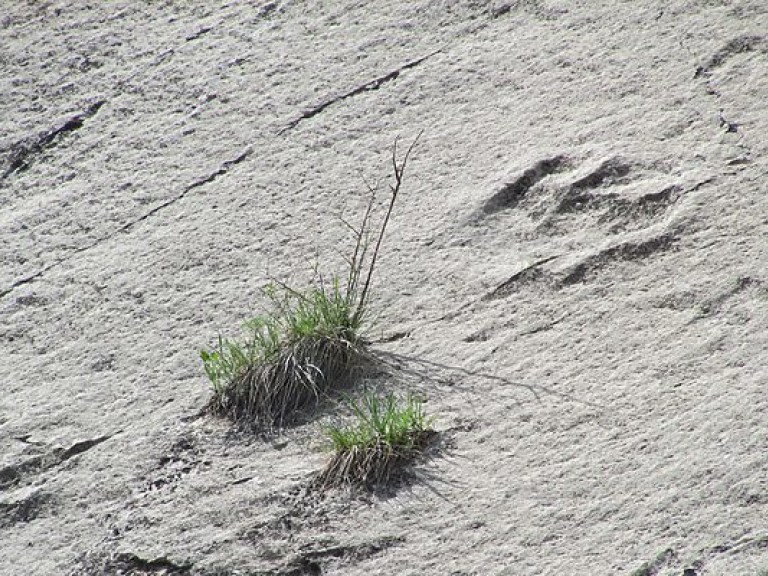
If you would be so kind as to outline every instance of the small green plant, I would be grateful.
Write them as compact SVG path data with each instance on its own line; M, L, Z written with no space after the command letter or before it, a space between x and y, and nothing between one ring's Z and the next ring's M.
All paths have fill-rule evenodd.
M423 407L424 400L414 395L407 396L403 401L390 394L382 398L367 391L359 402L350 401L349 405L356 420L353 424L343 427L332 425L325 428L335 453L326 467L317 477L316 482L320 488L337 487L347 485L369 488L388 483L393 475L425 448L435 433L430 427L432 420L426 416Z
M354 249L347 261L349 268L344 279L334 276L328 284L318 273L316 285L304 290L297 290L275 280L263 290L269 305L268 312L247 322L244 328L246 336L242 341L220 338L214 350L201 350L200 355L206 373L211 381L214 395L209 405L212 411L259 428L281 427L302 410L330 390L342 388L355 378L357 371L376 360L369 351L362 332L368 309L370 288L376 262L393 208L400 191L407 162L420 134L407 150L401 162L397 161L397 140L393 146L392 159L395 181L389 186L390 200L369 259L372 214L376 199L376 190L369 186L370 198L359 229L342 221L354 233Z
M360 320L355 319L348 301L335 281L332 288L314 288L303 293L285 289L281 292L273 282L264 291L271 304L271 313L251 320L245 324L246 339L240 342L219 338L218 347L212 351L200 351L204 367L212 383L214 395L209 406L213 411L262 428L280 427L293 415L318 397L330 385L343 386L370 357L360 336Z

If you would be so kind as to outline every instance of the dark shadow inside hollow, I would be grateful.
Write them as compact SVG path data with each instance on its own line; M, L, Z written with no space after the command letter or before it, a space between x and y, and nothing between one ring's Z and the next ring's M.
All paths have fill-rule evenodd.
M568 165L567 159L563 156L556 156L538 161L514 180L504 186L483 204L481 211L483 215L490 215L503 210L514 208L534 185L547 176L560 170Z

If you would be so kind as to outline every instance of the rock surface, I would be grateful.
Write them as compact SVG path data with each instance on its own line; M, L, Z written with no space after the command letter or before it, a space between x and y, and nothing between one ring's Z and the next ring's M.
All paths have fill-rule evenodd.
M540 0L487 1L5 2L0 26L0 574L87 574L388 574L755 575L768 573L768 273L768 13L762 0L667 0L639 2ZM389 495L308 494L303 487L326 460L317 420L269 440L234 432L226 422L199 415L211 392L197 353L259 311L267 277L306 282L315 259L330 273L344 269L337 250L349 240L339 216L355 221L365 203L365 180L386 179L393 140L409 142L422 130L378 265L371 333L379 348L409 358L418 368L409 385L425 390L441 436L440 450L416 468L417 480Z

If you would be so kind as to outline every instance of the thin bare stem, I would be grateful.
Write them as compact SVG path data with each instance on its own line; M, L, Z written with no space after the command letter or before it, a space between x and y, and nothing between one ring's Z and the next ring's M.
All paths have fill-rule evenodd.
M351 299L356 294L357 286L362 265L367 250L366 233L375 201L375 191L366 183L371 194L360 228L357 230L350 226L348 227L354 231L356 241L354 251L350 262L352 262L347 283L347 294Z
M413 141L407 151L401 163L398 166L397 157L397 138L394 142L392 152L392 159L395 181L394 185L390 185L391 197L387 212L383 221L373 253L365 282L358 301L358 304L353 317L357 320L361 317L364 311L369 288L377 258L394 205L401 187L404 173L410 154L423 133L423 129Z

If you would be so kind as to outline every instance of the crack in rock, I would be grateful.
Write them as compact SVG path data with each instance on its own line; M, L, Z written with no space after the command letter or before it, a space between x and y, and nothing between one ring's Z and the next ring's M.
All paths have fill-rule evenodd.
M496 19L514 12L520 11L527 12L539 18L546 20L553 20L568 10L546 7L538 0L516 0L512 2L506 2L488 9L488 13L491 19Z
M212 30L213 30L213 26L206 26L201 28L196 32L186 37L184 40L188 42L198 39Z
M518 271L505 281L500 284L494 289L482 297L480 301L490 301L505 297L511 294L521 284L533 281L541 277L544 273L539 269L542 265L560 257L560 255L553 255L536 261L526 266Z
M762 36L750 35L743 35L731 40L722 48L716 52L703 64L697 67L693 78L705 77L709 76L713 70L721 66L730 58L738 54L757 50L768 53L768 39Z
M383 85L398 78L403 71L416 67L435 55L441 52L443 47L429 54L416 60L411 61L396 69L382 76L378 77L347 92L338 96L331 98L304 112L297 118L291 121L277 133L282 135L296 127L301 122L311 118L319 114L332 105L365 92L374 91L379 89Z
M5 490L10 486L18 484L26 476L39 473L57 466L73 457L83 453L111 438L120 431L113 434L104 435L95 438L77 442L65 449L60 447L54 448L45 453L36 455L16 464L10 464L0 469L0 490Z
M597 253L587 257L572 267L558 283L558 287L561 288L585 281L587 277L615 261L632 261L644 259L654 254L669 249L677 239L673 234L663 234L638 242L626 241L602 250Z
M711 78L713 71L722 66L730 59L736 55L751 52L760 52L768 55L768 37L756 35L743 35L732 39L702 64L697 67L694 75L694 79L705 78L707 94L711 95L719 100L723 97L721 93L713 84ZM719 109L719 126L724 129L726 133L740 134L739 147L746 151L746 157L737 158L729 162L729 166L749 163L753 154L749 145L743 143L744 134L739 123L727 117L724 108Z
M6 179L14 173L26 170L29 166L32 158L39 155L49 148L54 146L58 137L81 128L87 119L93 117L106 102L106 100L99 100L93 104L85 111L70 118L62 125L46 132L33 141L29 138L17 142L10 147L9 152L8 167L0 177L0 181Z
M126 232L131 228L140 223L146 220L160 211L172 205L186 196L191 191L204 185L212 182L229 171L231 167L242 162L251 155L252 150L249 146L245 151L235 158L231 160L224 161L219 169L212 173L202 178L195 181L184 189L174 197L157 205L141 216L134 220L125 224L109 235L95 242L84 249L89 249L97 244L109 239L121 232Z
M726 132L731 133L739 133L740 124L729 120L725 117L725 113L723 109L721 109L719 115L720 127L724 128Z
M56 265L60 264L63 260L47 266L32 274L13 282L10 287L2 290L0 290L0 298L1 298L9 294L14 290L24 285L32 282L41 276Z
M195 564L189 562L177 563L163 556L152 559L146 559L134 553L126 552L109 554L86 554L81 556L78 568L72 572L71 576L84 574L93 575L111 574L154 575L169 575L188 574Z
M224 161L219 169L206 176L191 183L175 196L157 205L137 218L124 224L112 232L95 240L88 244L74 249L66 256L57 260L35 272L14 282L7 288L0 290L0 298L4 297L20 287L36 280L52 269L68 261L76 255L91 249L113 238L120 233L127 232L135 226L153 216L162 210L174 204L186 196L192 190L212 182L229 171L231 167L242 162L251 155L253 149L249 147L237 157L231 160Z
M77 442L68 448L60 452L59 457L59 463L63 462L75 456L83 453L111 438L114 434L105 435L95 438Z
M700 557L689 564L689 566L683 569L682 576L696 576L701 573L706 564L716 556L725 554L732 555L740 554L757 549L761 551L768 548L768 535L764 534L759 534L752 536L746 536L732 543L721 544L699 549ZM645 576L645 574L638 572L638 576ZM655 572L648 575L655 576ZM633 572L632 576L636 576Z
M560 155L538 161L510 183L505 185L483 204L480 212L484 217L503 210L514 208L533 186L546 177L569 167L568 159L564 156Z

